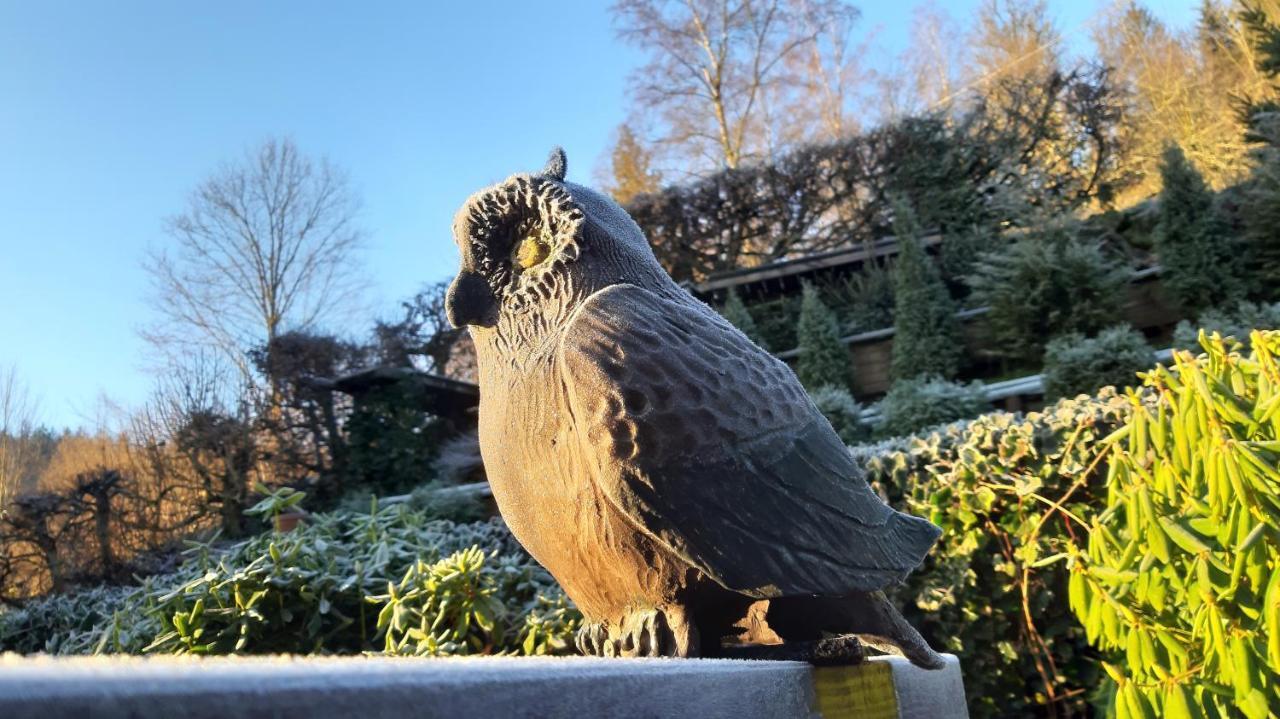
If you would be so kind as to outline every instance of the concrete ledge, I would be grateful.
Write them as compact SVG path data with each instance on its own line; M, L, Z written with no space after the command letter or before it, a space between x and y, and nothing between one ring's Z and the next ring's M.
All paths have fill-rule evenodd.
M7 719L189 717L196 719L238 717L377 718L568 717L736 719L802 717L877 719L899 717L942 719L967 716L958 660L949 655L947 668L932 673L918 669L898 658L879 657L859 667L813 668L803 663L767 661L562 658L471 658L447 659L251 657L237 658L29 658L7 655L0 657L0 717Z

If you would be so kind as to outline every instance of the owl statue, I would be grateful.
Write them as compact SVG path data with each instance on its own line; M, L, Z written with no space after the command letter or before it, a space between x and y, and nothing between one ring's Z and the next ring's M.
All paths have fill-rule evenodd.
M881 592L916 569L940 533L934 524L890 509L869 487L858 465L789 369L673 281L657 261L641 230L617 203L591 189L565 181L566 159L558 148L540 174L518 174L469 198L453 222L462 265L447 294L447 314L455 327L467 326L475 344L480 388L479 428L483 462L499 510L518 541L556 578L586 618L576 642L582 653L615 656L704 656L808 659L821 664L860 661L864 646L901 654L919 666L938 667L942 661Z

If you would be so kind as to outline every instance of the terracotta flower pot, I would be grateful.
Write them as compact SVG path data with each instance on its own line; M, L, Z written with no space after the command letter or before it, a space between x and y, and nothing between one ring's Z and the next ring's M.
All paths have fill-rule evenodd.
M291 531L307 518L308 514L304 511L294 511L277 515L275 519L275 531L282 533Z

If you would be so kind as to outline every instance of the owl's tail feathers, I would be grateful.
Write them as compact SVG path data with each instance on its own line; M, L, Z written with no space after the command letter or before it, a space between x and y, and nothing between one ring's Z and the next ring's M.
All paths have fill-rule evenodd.
M915 628L910 625L881 590L850 595L847 605L854 631L864 643L878 650L903 656L916 665L926 669L941 669L944 665L942 657L932 649ZM904 557L909 558L898 580L903 579L922 562L941 534L940 528L924 519L899 512L894 518L894 533Z
M931 648L915 628L910 625L882 592L878 591L849 597L851 613L853 617L853 631L866 644L880 651L903 656L915 665L927 669L941 669L944 665L944 659Z
M841 596L825 596L785 597L769 600L764 620L769 630L788 642L814 640L831 634L855 636L866 645L883 652L903 656L917 666L928 669L938 669L944 667L944 660L905 619L881 591L851 593Z
M831 476L848 477L839 483L848 504L839 508L840 514L850 520L842 523L825 521L819 523L824 529L823 542L841 547L841 561L850 581L845 582L844 591L822 591L817 593L842 594L852 591L868 592L887 588L901 582L922 564L941 535L941 529L928 520L898 511L890 506L868 484L865 471L852 460L845 464L831 467ZM847 541L842 541L838 535L847 533Z

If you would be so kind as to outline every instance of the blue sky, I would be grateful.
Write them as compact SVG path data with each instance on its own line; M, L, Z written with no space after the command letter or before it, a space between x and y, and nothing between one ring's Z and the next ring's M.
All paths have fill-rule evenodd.
M568 152L571 179L587 183L613 129L625 117L625 79L641 56L616 42L604 2L435 2L373 3L224 1L207 3L0 0L0 366L13 363L42 401L46 423L72 427L86 423L102 394L128 405L143 401L152 382L144 369L147 349L135 332L153 317L140 261L146 248L164 244L163 219L182 210L187 194L209 171L270 135L291 135L305 152L325 156L347 170L363 202L361 223L370 236L366 265L373 282L371 304L384 315L424 283L450 276L457 258L448 233L453 211L473 191L516 170L539 168L550 146L561 143ZM877 28L875 57L895 56L905 44L913 2L862 2L862 32ZM1051 4L1063 30L1086 38L1093 2L1054 0ZM1192 21L1198 0L1147 3L1176 27ZM968 18L979 0L940 0L936 4L958 18ZM368 327L335 328L357 335Z

